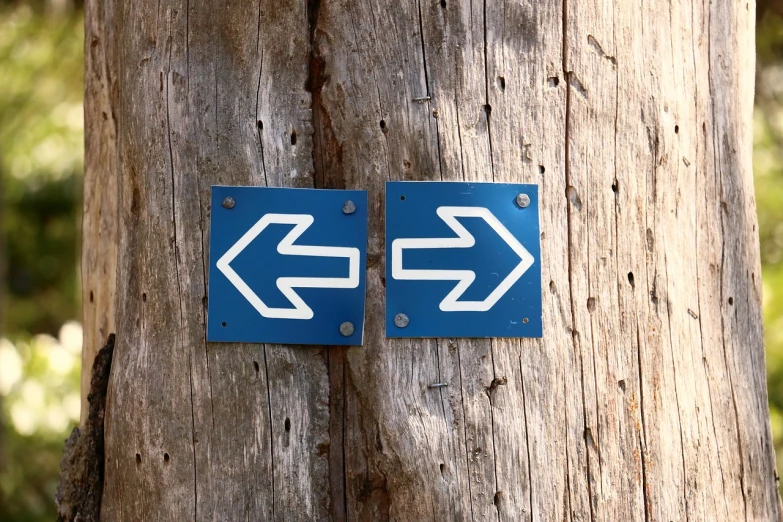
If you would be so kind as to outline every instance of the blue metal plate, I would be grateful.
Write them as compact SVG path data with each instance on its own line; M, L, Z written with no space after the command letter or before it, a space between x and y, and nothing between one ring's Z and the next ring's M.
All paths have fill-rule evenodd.
M443 182L386 182L386 333L389 337L542 337L542 306L538 187L534 185L488 183Z
M207 333L207 341L291 344L361 345L363 336L367 231L367 191L347 191L281 188L213 186L212 190L210 260Z

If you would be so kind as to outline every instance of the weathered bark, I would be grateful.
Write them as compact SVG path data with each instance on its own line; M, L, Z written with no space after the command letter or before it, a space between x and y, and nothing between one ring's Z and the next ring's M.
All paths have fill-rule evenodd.
M95 142L117 174L118 252L115 314L110 283L95 276L106 291L86 330L94 333L115 321L117 340L107 407L103 520L778 520L780 513L768 416L760 301L761 285L751 167L754 3L655 0L638 4L598 0L475 2L460 0L385 2L377 0L200 4L182 0L141 0L89 6L88 30L107 51L102 75L88 68L88 90L109 106L110 117ZM368 189L371 202L365 347L349 348L205 343L210 188L212 184ZM384 183L387 179L509 181L540 185L544 316L544 339L504 340L387 340L384 336ZM90 196L102 198L108 213L86 207L112 230L112 185L88 167ZM86 253L105 247L94 234L85 234ZM87 111L96 126L101 112Z
M99 351L94 359L90 372L90 389L88 393L88 408L83 426L74 428L66 441L64 453L60 467L60 481L55 498L58 514L58 522L97 522L100 518L100 511L104 473L104 425L106 400L115 340L115 335L110 335L105 346Z
M82 357L82 395L81 422L85 423L89 406L87 399L90 387L90 369L98 349L111 332L115 332L115 293L118 249L117 181L118 169L116 115L114 110L118 87L115 70L120 66L112 55L114 42L122 43L115 39L113 1L90 1L85 6L85 145L84 208L82 227L83 246L81 262L84 335Z

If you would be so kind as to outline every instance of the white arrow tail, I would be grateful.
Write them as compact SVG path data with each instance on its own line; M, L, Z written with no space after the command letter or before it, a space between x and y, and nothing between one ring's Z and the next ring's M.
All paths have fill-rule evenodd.
M440 310L445 312L458 311L485 312L491 309L533 264L534 260L532 256L507 229L486 207L452 207L444 206L437 209L438 216L457 234L457 238L397 238L392 243L392 278L401 280L458 281L457 285L452 290L440 303ZM475 239L456 218L469 218L482 218L499 235L520 258L520 262L502 282L483 301L459 301L459 299L475 280L475 271L463 270L403 269L403 250L411 249L470 248L475 245Z
M303 214L266 214L237 241L217 262L216 266L248 301L263 317L273 319L311 319L314 315L312 310L296 292L294 288L355 288L359 286L360 278L360 249L351 247L331 247L296 245L292 244L314 223L314 216ZM281 277L277 279L276 286L285 297L290 301L294 308L278 308L268 307L234 270L230 267L230 263L270 224L288 224L296 226L278 243L277 250L281 255L288 255L339 258L349 259L349 276L342 278L306 277Z

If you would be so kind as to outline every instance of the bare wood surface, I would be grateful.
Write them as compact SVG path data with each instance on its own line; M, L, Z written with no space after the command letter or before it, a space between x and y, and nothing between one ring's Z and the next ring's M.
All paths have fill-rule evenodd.
M87 399L90 388L90 369L98 351L115 327L118 230L119 223L117 211L118 199L117 174L118 165L116 115L114 108L117 96L116 69L119 65L113 57L114 41L112 35L113 1L85 2L85 88L84 99L85 121L85 160L84 170L81 273L82 277L82 303L84 332L82 360L81 397L81 424L86 421L89 406Z
M751 169L751 116L753 93L753 3L651 2L636 5L598 0L479 2L463 0L384 2L378 0L197 4L181 0L142 1L98 10L96 26L117 44L107 67L116 67L117 82L105 95L116 111L116 170L118 187L117 342L107 409L104 520L780 520L780 512L768 415L761 316L761 283ZM365 347L298 347L205 343L210 189L213 184L367 189L370 203ZM544 338L516 340L386 340L384 334L384 182L391 179L519 182L540 184ZM85 233L86 253L103 246L96 233ZM88 68L88 92L102 86L95 70ZM112 147L111 126L93 146ZM87 316L87 331L98 331L97 316Z

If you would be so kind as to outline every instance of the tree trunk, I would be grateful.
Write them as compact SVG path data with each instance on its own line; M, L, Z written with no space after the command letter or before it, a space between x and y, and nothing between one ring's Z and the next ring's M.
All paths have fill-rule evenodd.
M88 347L116 324L117 338L106 413L104 521L147 520L727 520L779 520L780 514L766 391L759 256L751 166L754 41L754 2L564 0L471 3L465 0L243 2L203 3L173 0L98 3L88 1L88 154L85 205L85 296ZM365 344L357 348L205 343L211 184L367 189L370 203ZM518 182L540 185L544 332L543 339L386 339L384 333L384 182L388 179Z

